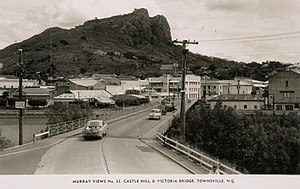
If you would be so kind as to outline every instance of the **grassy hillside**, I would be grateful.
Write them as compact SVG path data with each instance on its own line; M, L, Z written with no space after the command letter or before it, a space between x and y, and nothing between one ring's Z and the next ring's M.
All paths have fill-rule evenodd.
M16 74L18 59L18 49L22 48L24 52L24 62L26 67L27 75L39 72L45 75L67 76L74 75L81 73L114 73L118 75L133 75L139 77L158 76L161 65L176 62L180 64L182 59L181 46L173 45L169 25L166 18L162 16L149 17L147 9L137 9L133 13L102 19L96 19L88 21L81 25L68 30L56 27L47 29L45 31L19 43L11 45L0 51L0 61L5 65L2 74ZM229 69L235 67L241 67L242 64L232 61L190 53L187 61L189 69L195 73L197 73L201 67L214 64L220 69Z

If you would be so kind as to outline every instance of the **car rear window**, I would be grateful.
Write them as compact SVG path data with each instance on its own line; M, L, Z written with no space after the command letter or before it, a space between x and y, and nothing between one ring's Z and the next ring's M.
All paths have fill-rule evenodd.
M102 122L94 121L90 121L92 122L88 122L87 125L92 128L93 127L101 127L102 126Z

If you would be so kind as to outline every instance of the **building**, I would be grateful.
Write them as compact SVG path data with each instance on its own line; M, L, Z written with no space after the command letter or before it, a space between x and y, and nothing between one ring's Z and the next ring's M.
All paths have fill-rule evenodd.
M8 89L13 88L15 89L19 87L19 79L9 79L4 77L0 77L0 89ZM35 87L39 86L39 82L37 80L33 80L23 79L22 82L22 86L25 87Z
M268 81L261 81L248 78L240 77L235 77L235 81L238 81L239 80L247 83L252 85L252 92L253 94L262 95L264 93L268 86Z
M287 70L273 74L269 80L269 103L273 105L274 110L295 110L299 111L300 99L300 73L296 71L291 70Z
M229 92L229 88L227 87L231 84L235 83L235 81L233 80L222 80L210 79L204 76L201 81L201 96L207 100L209 100L219 95L226 94L230 93ZM227 91L224 91L225 90Z
M193 100L194 99L200 99L201 97L201 78L200 76L190 75L186 75L186 85L185 83L186 91L186 98L189 99Z
M89 78L87 79L69 79L69 82L70 90L96 90L95 87L96 83L97 85L99 81L98 81L94 79Z
M48 104L50 104L52 103L53 93L54 89L44 88L23 88L22 91L22 98L26 99L27 103L29 99L30 100L46 100ZM17 100L19 99L19 91L17 88L16 90L10 93L8 98L14 99Z
M109 104L113 105L115 102L111 99L109 99L113 96L111 94L104 90L70 90L69 92L62 94L58 96L54 97L54 103L57 102L73 102L77 100L93 103L95 104L95 106L102 104Z
M223 94L226 94L231 95L229 94L238 95L248 95L252 94L253 90L253 86L252 83L251 83L244 81L237 79L239 80L235 80L233 83L229 83L229 85L223 87Z
M268 82L266 82L255 80L248 78L238 78L238 77L233 80L219 80L211 79L204 77L201 82L201 93L203 97L207 100L209 100L219 95L225 94L229 95L233 94L234 95L248 95L253 94L262 95L267 87L268 86Z
M212 109L214 109L217 105L221 106L221 108L225 109L229 107L231 107L238 110L261 110L264 104L264 100L261 96L253 95L240 95L235 94L231 95L220 95L216 97L209 100L211 110Z
M176 77L169 75L166 74L162 76L157 78L149 78L149 89L154 90L159 93L168 93L166 94L173 93L176 97L180 96L180 92L182 84L181 81L181 77ZM189 74L187 74L185 80L185 84L186 98L189 99L200 99L201 97L200 87L201 85L201 78L202 77Z

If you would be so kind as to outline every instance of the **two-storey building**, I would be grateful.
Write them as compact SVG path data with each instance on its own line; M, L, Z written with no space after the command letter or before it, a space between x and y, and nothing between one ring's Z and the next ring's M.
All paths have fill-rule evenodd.
M273 75L272 76L269 80L269 100L270 104L272 104L274 108L274 110L298 110L299 112L300 98L300 73L296 71L290 70L287 70L280 72Z

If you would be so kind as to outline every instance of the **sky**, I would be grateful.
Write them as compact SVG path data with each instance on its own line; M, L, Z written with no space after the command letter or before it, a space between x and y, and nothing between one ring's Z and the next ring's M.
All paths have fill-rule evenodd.
M279 61L285 63L300 63L300 0L294 0L179 0L70 0L0 0L0 49L17 42L20 42L31 37L36 34L40 33L50 27L59 27L68 29L83 24L84 22L96 18L103 18L130 13L136 8L146 8L150 16L161 15L166 17L171 28L172 39L198 41L198 45L188 45L187 48L192 52L236 61L249 63L254 61L260 63L264 61Z

